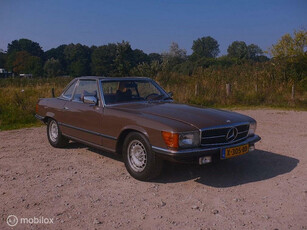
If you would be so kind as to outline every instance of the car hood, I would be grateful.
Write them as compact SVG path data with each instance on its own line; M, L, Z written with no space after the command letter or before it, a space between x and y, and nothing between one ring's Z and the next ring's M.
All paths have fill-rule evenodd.
M189 105L173 103L132 103L128 104L123 104L110 106L114 109L122 110L128 112L134 113L149 114L166 118L182 122L190 125L198 129L200 129L214 126L227 125L234 124L232 123L249 122L254 121L253 119L247 116L234 112L227 111L215 109L198 107Z

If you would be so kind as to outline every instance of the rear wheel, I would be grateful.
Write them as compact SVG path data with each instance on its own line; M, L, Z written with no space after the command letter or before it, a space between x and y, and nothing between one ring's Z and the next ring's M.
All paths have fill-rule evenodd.
M162 169L163 161L155 156L151 149L149 142L143 134L135 132L131 132L126 138L123 145L123 155L126 168L130 175L136 179L144 181L152 179L156 177L161 173Z
M49 119L47 125L47 136L50 144L54 147L58 148L63 147L68 144L69 140L65 137L62 134L59 127L57 121L53 119Z

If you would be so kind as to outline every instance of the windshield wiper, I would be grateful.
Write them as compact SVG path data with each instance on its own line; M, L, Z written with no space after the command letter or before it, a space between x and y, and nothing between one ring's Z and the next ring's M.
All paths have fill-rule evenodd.
M149 102L160 101L170 100L173 100L170 96L158 95L157 96L151 99L146 100Z
M161 99L163 100L173 100L173 98L169 96L165 96L165 97Z
M146 100L148 101L154 101L159 99L162 95L157 95L152 98Z

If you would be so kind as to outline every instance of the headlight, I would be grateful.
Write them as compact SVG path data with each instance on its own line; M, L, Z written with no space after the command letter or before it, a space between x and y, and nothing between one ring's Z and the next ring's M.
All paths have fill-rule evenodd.
M200 139L199 132L197 131L198 132L183 133L179 134L179 147L185 148L188 147L194 147L199 145Z
M178 148L178 147L182 148L195 147L199 145L200 143L200 136L199 131L182 133L175 133L162 131L162 135L166 145L169 147L174 148Z
M256 122L251 122L249 128L248 136L250 136L254 135L256 130L257 124Z

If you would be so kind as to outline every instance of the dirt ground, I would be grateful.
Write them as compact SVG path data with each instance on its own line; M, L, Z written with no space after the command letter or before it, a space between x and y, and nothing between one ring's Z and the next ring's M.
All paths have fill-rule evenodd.
M307 229L307 112L267 110L238 111L251 116L259 122L257 132L263 139L255 145L258 150L242 156L210 165L201 166L167 163L162 175L153 182L140 182L129 176L120 157L71 142L66 149L56 149L50 146L47 140L45 127L0 132L0 229L179 229ZM53 223L45 224L30 224L20 223L20 218L42 217L53 218ZM14 227L10 228L5 221L10 214L19 217L19 223Z

